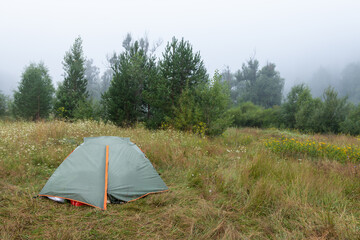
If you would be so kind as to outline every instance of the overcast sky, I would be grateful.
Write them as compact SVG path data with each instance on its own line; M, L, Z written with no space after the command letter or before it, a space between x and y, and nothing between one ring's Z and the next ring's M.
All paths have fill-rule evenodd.
M156 56L161 57L161 51L173 36L190 41L195 51L199 51L211 76L215 69L223 70L228 65L233 72L240 68L242 63L254 55L263 66L268 61L276 64L278 70L287 82L287 88L295 81L306 81L316 69L321 66L340 70L347 63L360 61L360 1L352 0L253 0L249 1L235 0L208 1L188 0L174 1L168 0L31 0L0 0L0 90L8 94L15 90L25 66L32 62L43 61L48 68L54 83L62 81L62 59L78 35L82 37L85 57L94 59L94 63L104 72L107 64L105 55L122 51L122 41L129 31L136 39L147 33L150 42L162 39L163 43Z

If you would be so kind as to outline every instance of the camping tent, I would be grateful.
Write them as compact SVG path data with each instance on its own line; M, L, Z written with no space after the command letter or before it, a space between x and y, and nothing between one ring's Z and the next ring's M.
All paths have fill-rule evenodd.
M47 182L39 194L39 196L56 197L76 201L105 210L109 198L113 202L120 201L127 202L136 200L149 194L167 191L167 187L143 152L128 138L124 138L108 136L98 137L84 138L84 142L71 153L56 170Z

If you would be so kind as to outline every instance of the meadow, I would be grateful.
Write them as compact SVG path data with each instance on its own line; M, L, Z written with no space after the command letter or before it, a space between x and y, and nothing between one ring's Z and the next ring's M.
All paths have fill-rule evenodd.
M37 122L0 122L0 239L7 239L360 239L360 138L342 135L308 135L293 131L247 128L239 129L231 128L219 137L212 138L176 131L171 129L151 131L139 125L133 128L119 128L113 125L90 121L72 123L59 121ZM83 138L103 135L128 137L143 150L170 189L169 192L150 195L145 198L126 204L110 204L105 211L86 206L75 207L69 204L61 204L42 198L35 198L51 175L69 153L83 142Z

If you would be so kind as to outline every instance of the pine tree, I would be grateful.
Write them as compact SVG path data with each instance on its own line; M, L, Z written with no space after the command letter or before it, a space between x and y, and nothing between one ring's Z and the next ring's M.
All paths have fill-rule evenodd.
M201 59L200 53L198 52L194 54L191 44L183 39L179 41L174 37L171 43L169 42L166 47L165 51L163 54L163 58L160 62L160 72L162 76L165 80L169 93L168 99L172 106L176 106L179 99L182 93L186 88L193 89L199 84L208 82L208 76L203 62Z
M83 53L82 44L82 39L78 37L68 52L65 54L63 63L64 75L64 80L58 87L56 94L55 112L59 116L67 118L74 118L74 112L81 101L85 101L88 95L86 88L87 88L87 80L85 77L85 58Z
M152 92L148 90L156 77L152 76L157 73L155 59L147 54L148 47L147 40L142 39L139 41L132 42L131 35L128 35L123 44L125 51L119 55L114 55L111 59L110 63L113 71L113 78L110 86L107 92L102 96L106 114L106 118L118 125L131 125L140 120L144 120L150 113L151 109L150 105L151 101ZM148 91L145 98L144 91Z
M281 104L283 85L284 87L284 79L281 78L279 72L275 70L275 64L269 63L259 70L259 62L256 60L250 59L247 63L242 65L242 71L239 71L237 75L237 79L239 83L243 83L243 89L241 95L242 101L250 101L257 105L269 108L275 105L279 105Z
M36 120L42 118L47 118L50 112L52 105L52 101L54 90L51 79L46 68L43 63L36 64L32 63L25 70L22 75L22 79L18 87L18 89L14 94L14 112L16 116L21 117L27 119Z
M99 101L101 98L101 89L100 74L100 70L98 67L94 65L93 60L94 59L90 59L85 62L85 77L87 81L87 85L88 99L90 100L94 100Z

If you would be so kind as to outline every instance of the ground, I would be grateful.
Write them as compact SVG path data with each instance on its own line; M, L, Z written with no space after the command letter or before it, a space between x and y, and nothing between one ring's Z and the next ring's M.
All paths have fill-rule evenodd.
M0 122L0 239L360 239L360 163L359 154L360 138L341 135L307 135L296 132L272 129L228 129L222 136L211 138L170 130L149 131L140 125L133 128L119 128L113 125L89 121L72 123L57 121L42 122ZM170 189L169 192L152 195L128 204L109 205L106 211L86 206L76 207L69 204L60 204L44 198L34 198L63 159L87 137L104 135L128 137L143 150Z

